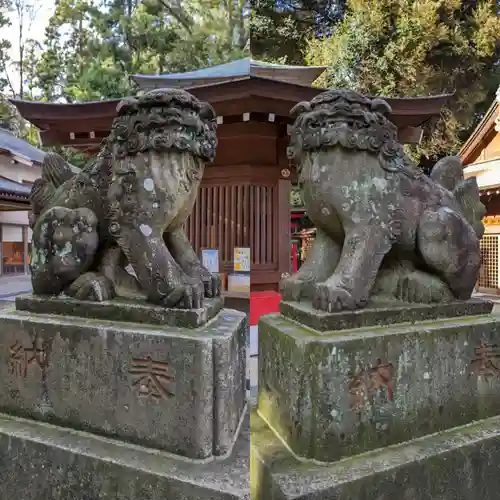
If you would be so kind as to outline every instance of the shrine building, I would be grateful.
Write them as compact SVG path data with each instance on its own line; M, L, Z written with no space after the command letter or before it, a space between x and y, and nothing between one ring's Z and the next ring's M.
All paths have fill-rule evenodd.
M286 147L288 143L288 127L292 122L288 111L300 101L310 100L325 89L313 87L313 82L325 71L325 67L289 66L265 63L246 58L210 68L184 73L161 75L135 75L135 80L140 88L145 90L169 87L184 88L200 99L209 102L217 113L219 143L215 163L207 166L194 210L187 224L187 232L197 252L204 248L219 248L221 272L232 272L234 247L251 247L252 290L277 290L281 275L291 271L291 223L290 191L295 179L295 170L286 157ZM24 118L40 130L40 137L44 146L69 146L92 154L96 152L102 139L108 135L118 100L65 104L11 100ZM404 143L419 143L424 125L439 116L442 107L450 95L428 97L387 99L393 110L391 118L399 130L399 140Z
M463 146L459 154L465 167L464 172L464 178L476 177L480 190L482 203L486 206L486 214L483 220L485 227L485 233L481 241L481 249L482 265L478 282L479 291L490 293L500 294L500 87L495 99L481 121Z
M25 274L29 272L29 251L31 243L31 230L28 225L29 196L33 182L41 176L41 166L45 152L33 146L28 142L17 137L9 131L0 127L0 267L0 275Z

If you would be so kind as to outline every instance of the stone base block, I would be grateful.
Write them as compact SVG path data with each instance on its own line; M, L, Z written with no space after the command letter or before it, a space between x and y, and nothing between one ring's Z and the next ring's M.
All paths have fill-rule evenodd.
M376 326L321 332L301 325L294 320L278 314L265 316L259 323L259 385L258 412L298 456L325 462L333 462L344 457L399 443L478 420L500 414L500 318L490 314L448 317L454 310L443 311L441 306L434 306L435 311L428 307L431 321L420 315L420 321L381 326ZM357 320L365 324L369 316L376 316L373 311L364 310L365 320L358 314ZM468 312L479 306L479 312L486 312L480 306L467 303L462 306ZM407 318L411 313L400 311ZM340 323L345 325L345 319L339 318Z
M384 301L380 300L371 302L366 308L352 311L345 311L329 313L315 309L307 302L280 302L280 311L284 316L290 318L303 325L321 332L327 332L349 329L378 326L383 327L394 324L409 323L467 316L473 316L491 313L493 306L492 302L479 299L471 299L467 301L445 303L437 305L427 304L416 304L400 303L388 300Z
M243 500L249 500L249 448L248 417L244 421L241 433L229 458L203 463L89 434L38 422L0 415L0 498L26 500Z
M47 312L57 301L32 300L39 312L2 310L0 317L2 327L0 334L0 411L10 414L110 436L192 458L205 458L230 452L246 407L246 314L224 308L214 318L198 328L154 325L119 321L129 313L119 310L128 306L115 304L116 320L105 305L101 309L93 303L78 303L79 316L61 316ZM143 306L142 314L147 319L149 312ZM100 311L97 318L92 316L96 308ZM106 320L99 316L106 308Z
M135 301L119 298L108 301L96 302L76 300L70 297L51 297L28 295L16 296L16 309L38 314L52 314L116 321L130 322L155 325L188 328L197 328L202 326L217 315L223 307L224 303L223 298L205 299L203 308L187 310L176 308L167 308L150 304L143 301Z
M251 500L449 500L496 500L500 497L500 416L395 446L348 458L329 465L320 465L298 461L294 458L257 415L252 415L251 434Z

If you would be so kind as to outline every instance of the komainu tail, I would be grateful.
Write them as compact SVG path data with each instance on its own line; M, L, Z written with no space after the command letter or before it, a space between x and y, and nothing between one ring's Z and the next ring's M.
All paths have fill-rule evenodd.
M67 162L59 155L55 153L48 153L45 157L42 166L42 177L36 180L31 188L30 199L31 208L30 225L33 227L36 220L50 202L56 190L69 179L73 177L74 174Z
M73 177L74 174L67 162L59 155L55 153L47 153L42 166L42 180L43 180L49 183L56 189L69 179Z
M464 216L475 231L478 238L482 238L484 231L484 227L482 221L486 211L484 206L481 202L479 188L475 177L464 179L463 174L463 165L460 158L455 156L446 157L437 162L430 175L431 179L440 184L453 193L461 209Z
M485 206L481 203L479 189L476 178L474 177L461 181L455 188L453 193L461 207L463 214L475 231L479 239L481 239L484 233L484 228L482 220L486 212Z

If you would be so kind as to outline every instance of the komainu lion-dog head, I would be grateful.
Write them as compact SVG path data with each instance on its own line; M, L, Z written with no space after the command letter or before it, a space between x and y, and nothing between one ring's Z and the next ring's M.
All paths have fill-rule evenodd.
M290 159L296 163L300 171L300 164L310 152L336 147L369 152L378 156L382 169L391 172L399 172L414 178L422 175L422 171L414 165L398 142L398 129L389 119L392 109L385 100L378 98L371 99L350 90L331 90L318 95L309 102L299 102L291 111L291 115L296 119L291 131L290 145L287 152Z
M217 143L215 113L211 105L200 101L190 93L179 89L158 89L135 98L125 99L118 105L116 118L106 145L113 163L112 181L109 195L110 203L111 234L117 235L121 224L126 220L146 224L159 238L179 212L186 198L203 175L204 164L212 162L215 157Z

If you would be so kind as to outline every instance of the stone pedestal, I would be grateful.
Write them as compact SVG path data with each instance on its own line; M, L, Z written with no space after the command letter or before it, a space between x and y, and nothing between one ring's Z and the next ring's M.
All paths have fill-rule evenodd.
M397 498L417 500L430 498L459 499L470 496L440 496L440 485L447 481L464 491L468 481L488 493L484 496L471 490L470 498L496 499L498 487L495 482L485 485L464 473L468 462L485 453L494 461L478 468L486 474L488 467L500 467L500 455L495 451L500 439L500 360L500 318L490 314L493 304L476 300L466 302L432 306L413 306L402 304L373 304L364 310L341 313L321 313L304 304L282 303L281 313L262 318L259 325L259 382L258 413L254 417L252 433L252 464L258 478L254 499L316 498L335 499L347 498L387 500ZM418 486L419 481L427 482L435 473L431 468L442 467L442 477L426 491ZM380 485L394 482L397 472L416 480L403 480L388 488ZM475 421L480 421L475 428L460 427ZM455 462L455 469L448 467L446 460ZM443 430L440 439L434 435Z
M137 486L141 494L122 497L144 500L163 497L147 493L160 481L165 496L171 482L181 481L175 471L182 471L188 483L207 467L216 459L227 465L221 466L221 488L203 497L201 491L212 491L212 487L201 483L188 494L171 495L173 499L224 498L245 498L245 489L233 494L233 480L244 485L245 479L232 478L233 449L238 439L248 442L247 432L241 432L246 413L246 314L223 308L222 299L207 300L203 309L189 311L164 308L118 300L100 303L83 302L67 298L45 298L28 296L17 299L16 309L2 310L0 317L3 326L0 337L0 411L11 416L0 417L0 453L9 454L1 443L15 442L37 461L64 468L60 447L68 447L64 453L74 461L83 463L74 474L91 483L107 479L90 471L123 454L123 460L114 466L113 478L144 468L141 461L156 465L144 475L145 486ZM15 478L9 476L4 492L13 492ZM46 440L41 437L45 432L54 438ZM47 498L67 498L48 494ZM227 484L223 485L222 476L227 476Z

